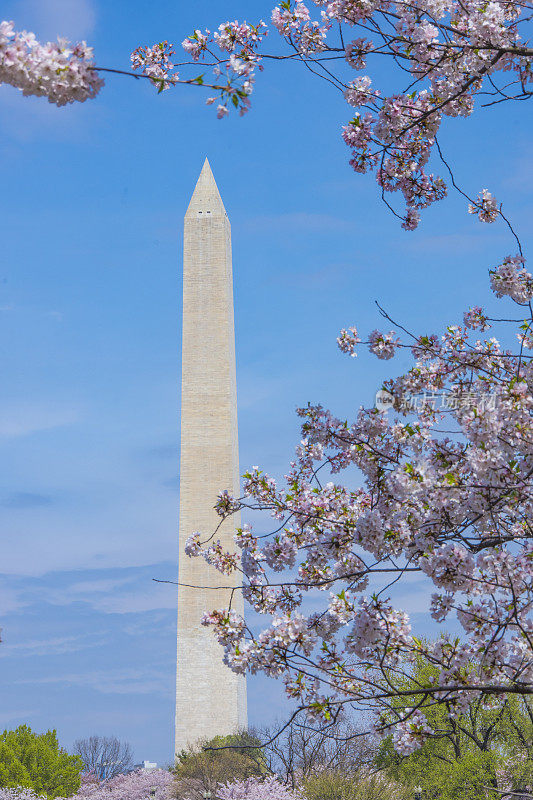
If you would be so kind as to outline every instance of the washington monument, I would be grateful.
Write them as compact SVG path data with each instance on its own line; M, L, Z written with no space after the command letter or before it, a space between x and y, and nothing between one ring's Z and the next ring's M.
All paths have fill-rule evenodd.
M200 558L188 558L183 551L187 537L198 530L205 539L213 533L220 519L213 509L219 492L224 489L239 495L238 443L231 240L230 224L209 164L206 159L185 216L184 227L182 373L178 600L175 753L200 740L233 733L247 726L245 679L233 673L222 661L223 651L210 630L200 625L203 612L229 606L230 590L196 589L187 586L209 587L239 585L240 577L223 575ZM217 534L223 545L233 549L233 531L240 523L236 515L224 522ZM242 594L235 591L231 606L242 614Z

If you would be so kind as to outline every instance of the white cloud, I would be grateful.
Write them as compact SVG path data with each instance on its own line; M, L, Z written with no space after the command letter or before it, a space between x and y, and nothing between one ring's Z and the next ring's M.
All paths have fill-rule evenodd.
M74 636L58 637L41 640L33 640L10 643L9 638L5 636L0 654L1 658L8 658L11 656L18 658L25 656L36 656L59 655L76 652L80 650L105 644L105 638L95 634L91 634L84 636Z
M29 605L29 599L23 597L22 593L14 589L4 586L0 586L0 604L1 612L3 617L8 614L19 610ZM5 639L5 631L1 638Z
M443 252L456 255L471 252L481 251L486 239L482 230L470 232L461 232L445 234L425 235L421 234L410 237L400 238L394 244L395 247L403 251L410 252L430 253ZM503 234L493 234L492 235L499 240L503 240Z
M142 565L142 571L127 576L89 579L70 583L58 578L51 586L41 585L36 589L30 581L22 581L15 587L0 584L0 607L3 615L13 612L34 604L38 594L38 602L66 607L74 603L84 603L95 611L107 614L142 614L147 612L175 610L177 606L176 587L174 583L156 582L153 578L172 579L174 571L172 563L162 563L151 566ZM10 642L8 635L4 635L4 643L0 651L0 657L15 651L40 654L68 652L94 646L91 635L77 635L72 637L53 639ZM152 626L153 622L152 616L149 621L136 624Z
M79 420L79 410L73 407L62 407L58 405L34 405L26 403L0 409L0 436L9 437L17 437L29 435L36 432L62 427L73 424Z
M275 215L260 215L252 217L244 221L241 228L247 231L255 231L275 228L278 231L288 232L325 231L354 230L354 221L345 220L333 215L321 213L292 212Z
M70 596L77 595L76 600L86 597L91 597L96 593L108 593L113 591L120 587L132 582L136 580L135 577L127 577L125 578L114 578L82 581L70 585L66 590Z
M33 710L18 710L8 711L4 710L0 712L0 726L8 726L13 720L17 721L22 720L26 720L37 712Z
M177 563L176 502L174 494L162 487L132 479L129 485L116 484L111 471L95 457L83 461L83 453L75 458L80 460L81 468L75 462L69 474L65 473L62 488L63 503L51 503L43 514L43 509L26 509L22 515L17 509L1 508L0 528L10 532L10 546L4 551L0 571L7 575L36 576L55 571L139 567L166 562ZM59 486L60 476L53 476L54 485ZM96 471L101 465L101 473L96 477ZM89 601L97 596L89 594Z
M171 695L174 685L165 671L152 671L130 668L105 671L93 671L85 673L77 672L40 678L22 679L14 682L18 684L64 684L77 685L86 688L90 688L105 694L148 694Z
M46 589L42 590L41 596L51 603L65 606L75 602L85 602L97 611L112 614L120 614L139 613L158 610L175 609L177 602L175 585L159 583L144 575L135 575L124 578L115 578L84 581L70 585L60 589ZM154 572L161 571L161 567L154 567Z
M151 581L142 587L138 587L133 591L122 594L107 595L99 599L93 599L92 604L95 609L107 613L139 613L164 609L177 609L176 587L168 584L158 584Z
M55 40L59 36L75 39L85 39L93 32L96 22L96 13L93 0L20 0L13 8L11 12L17 28L24 28L34 31L41 40Z
M1 129L3 136L23 145L34 140L73 141L82 142L86 140L91 119L94 115L94 107L89 104L79 104L66 106L59 108L42 97L24 97L19 89L3 84L0 88ZM15 152L15 157L20 157L21 153L27 158L26 150Z

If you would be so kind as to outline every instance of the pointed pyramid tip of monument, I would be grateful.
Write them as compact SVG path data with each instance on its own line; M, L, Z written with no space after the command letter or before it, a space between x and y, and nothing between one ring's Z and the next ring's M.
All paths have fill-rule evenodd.
M222 199L215 180L208 158L206 156L185 216L187 218L199 216L205 214L226 214Z
M206 178L210 178L214 181L214 177L208 157L206 156L204 160L200 174L199 179L203 176Z

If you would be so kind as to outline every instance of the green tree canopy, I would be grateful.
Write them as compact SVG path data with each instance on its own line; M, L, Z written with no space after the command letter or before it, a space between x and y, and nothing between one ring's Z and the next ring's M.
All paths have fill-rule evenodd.
M80 788L80 775L83 765L80 758L69 754L59 746L55 729L42 734L36 734L25 724L12 731L5 730L0 736L0 787L14 787L21 786L33 789L38 794L45 795L49 798L72 795Z
M413 800L413 793L410 788L396 781L392 777L379 772L371 772L367 770L360 769L351 774L346 774L339 770L326 769L322 772L318 771L308 777L303 783L302 790L306 800Z

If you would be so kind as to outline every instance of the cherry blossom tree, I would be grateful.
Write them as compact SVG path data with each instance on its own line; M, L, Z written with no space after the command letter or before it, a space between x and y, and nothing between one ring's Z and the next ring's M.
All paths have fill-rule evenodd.
M151 797L157 800L167 800L171 795L171 789L173 782L173 776L168 770L160 769L138 769L129 773L124 773L103 781L98 780L94 775L85 775L79 791L71 800L146 800ZM5 800L12 800L10 797Z
M265 510L276 522L272 534L257 536L248 523L235 532L236 552L225 552L215 536L192 534L186 548L190 556L202 556L223 573L242 572L244 596L257 612L271 617L271 623L256 637L233 608L216 610L203 618L224 646L226 663L236 672L262 672L283 679L286 692L309 717L326 724L346 706L372 713L377 732L393 731L396 750L407 755L431 735L446 735L445 725L433 730L424 711L436 704L445 706L450 723L477 697L497 705L508 695L533 694L533 544L532 539L533 411L532 312L533 280L520 257L509 257L491 271L491 284L496 295L512 302L512 321L491 320L479 306L466 310L462 324L449 325L442 335L421 335L372 332L366 344L378 358L388 359L401 348L410 349L414 362L409 372L383 384L391 410L361 409L353 422L339 419L319 405L300 409L302 440L282 485L256 467L245 474L242 498L221 492L216 508L222 519L241 509ZM414 634L408 614L390 599L390 586L406 584L411 574L425 578L431 595L430 613L437 624L454 616L464 632L462 638L444 634L431 644ZM438 678L402 689L402 681L420 657L438 669ZM480 338L478 333L497 326L514 328L517 347L505 348L495 336ZM354 356L363 344L355 327L342 331L337 342L342 351ZM361 477L361 486L345 487L336 476L355 465ZM305 596L322 592L321 610L304 614Z

